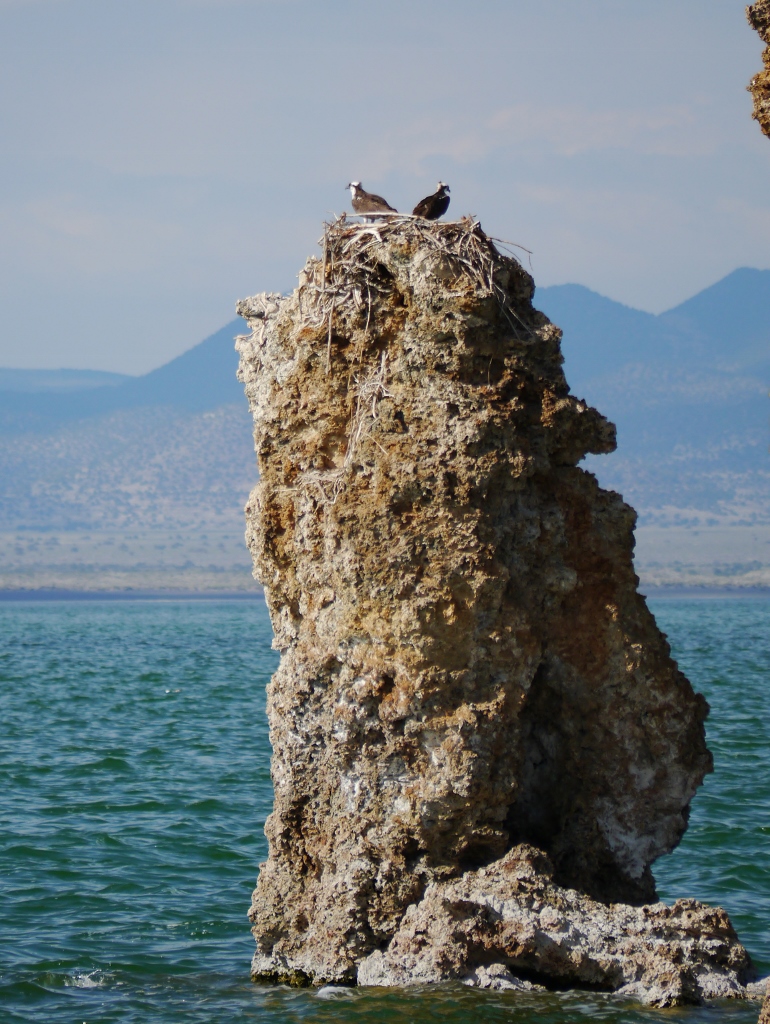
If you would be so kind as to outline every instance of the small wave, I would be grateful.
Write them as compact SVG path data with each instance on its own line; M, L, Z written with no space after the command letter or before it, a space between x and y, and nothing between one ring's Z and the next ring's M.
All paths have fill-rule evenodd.
M325 999L351 998L353 994L352 988L330 985L326 985L318 989L316 993L317 998Z
M81 770L89 772L97 770L121 771L128 772L133 771L132 765L124 757L108 755L95 761L81 766Z
M64 981L65 987L70 987L86 989L104 987L108 980L106 975L101 970L89 971L77 971L72 974L65 977Z

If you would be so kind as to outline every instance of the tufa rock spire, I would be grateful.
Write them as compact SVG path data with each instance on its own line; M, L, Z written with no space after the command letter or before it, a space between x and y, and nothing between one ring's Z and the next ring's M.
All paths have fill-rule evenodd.
M339 220L324 231L322 259L309 258L293 296L262 294L238 304L253 333L239 339L240 372L253 413L260 477L247 506L247 539L265 592L281 661L267 691L276 803L266 825L270 857L261 867L251 913L257 945L253 977L298 982L405 983L449 977L501 987L524 975L618 989L645 975L634 991L663 1004L740 991L752 968L723 913L704 907L633 909L656 898L651 864L677 845L686 827L689 803L712 762L703 737L707 705L681 674L637 587L632 563L634 511L577 464L586 455L615 449L614 425L570 392L562 370L559 329L533 307L534 281L515 258L503 255L475 222L436 223L395 217L374 226ZM593 951L553 958L554 935L584 914L603 918ZM561 914L550 944L522 938L546 903ZM639 957L662 936L679 947L640 975ZM496 901L520 910L519 930L502 928ZM691 943L698 929L720 942Z

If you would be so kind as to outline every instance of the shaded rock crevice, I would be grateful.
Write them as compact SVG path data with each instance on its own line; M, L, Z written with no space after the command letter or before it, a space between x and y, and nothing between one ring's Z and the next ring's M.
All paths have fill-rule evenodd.
M550 976L555 984L595 984L535 951L524 959L488 939L478 879L491 886L515 850L537 846L547 866L547 900L585 899L584 911L622 901L628 922L656 897L651 865L682 838L692 797L711 765L702 727L708 708L678 669L637 587L632 561L635 512L578 465L585 454L614 450L614 426L570 392L562 370L559 329L532 306L533 278L470 221L431 224L407 217L370 224L337 222L324 232L321 257L308 260L293 296L259 295L238 304L253 333L240 339L241 375L253 413L260 478L247 507L247 539L267 600L281 662L267 690L275 805L265 828L270 848L253 897L254 977L339 982L398 976L392 956L413 916L428 913L441 886L458 886L479 935L448 974L497 988L522 971ZM595 982L612 988L631 984L621 969ZM679 980L694 965L682 950ZM455 963L436 947L438 962Z

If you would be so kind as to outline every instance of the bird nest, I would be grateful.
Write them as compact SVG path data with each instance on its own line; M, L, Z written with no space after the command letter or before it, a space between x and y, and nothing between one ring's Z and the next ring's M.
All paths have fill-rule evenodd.
M298 295L301 313L309 325L319 328L325 325L327 330L327 365L329 367L334 311L351 304L357 309L367 306L366 334L368 330L373 303L378 297L385 298L392 292L392 284L382 273L383 248L396 247L412 253L420 253L423 260L435 260L451 268L453 276L464 278L478 294L494 296L517 336L526 327L511 305L498 273L504 263L511 261L521 270L521 263L512 251L513 247L529 252L521 246L487 236L475 218L466 217L454 222L433 222L410 214L379 214L351 216L344 214L324 224L324 233L318 244L322 250L322 259L312 258L300 276ZM504 256L495 243L508 250Z

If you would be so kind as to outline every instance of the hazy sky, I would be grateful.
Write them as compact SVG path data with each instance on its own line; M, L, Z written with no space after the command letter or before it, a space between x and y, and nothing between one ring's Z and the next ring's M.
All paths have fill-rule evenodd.
M324 216L347 207L346 183L353 177L407 211L442 178L452 186L451 215L478 214L487 232L533 249L532 265L538 285L579 282L620 301L658 313L743 265L770 269L770 144L752 120L747 82L761 67L761 43L745 22L742 0L168 0L0 0L0 366L78 367L143 373L178 354L232 319L235 299L262 290L290 290L307 255L314 251Z

